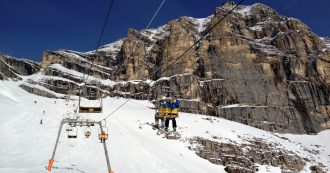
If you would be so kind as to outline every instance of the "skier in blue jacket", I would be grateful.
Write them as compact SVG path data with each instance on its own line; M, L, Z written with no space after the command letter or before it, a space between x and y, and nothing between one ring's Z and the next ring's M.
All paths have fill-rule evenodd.
M176 97L172 97L174 98L169 98L169 105L171 109L171 113L166 117L165 124L165 131L168 131L169 124L169 120L172 120L172 124L173 130L175 133L177 126L175 117L176 118L178 116L179 100L176 99Z

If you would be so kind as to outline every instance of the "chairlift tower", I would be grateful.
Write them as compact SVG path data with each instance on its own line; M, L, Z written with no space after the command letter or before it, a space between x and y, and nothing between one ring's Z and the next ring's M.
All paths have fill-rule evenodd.
M62 129L65 124L67 124L67 128L66 131L68 131L68 138L77 138L77 131L78 130L77 126L90 128L88 127L93 126L96 124L99 125L100 130L99 139L103 139L103 144L106 160L108 171L108 173L113 173L112 169L111 168L109 156L105 140L108 138L108 133L106 127L102 125L102 122L98 121L81 120L75 119L65 118L64 120L63 118L60 124L58 133L54 148L52 154L51 158L49 161L47 168L48 172L51 172L53 165L56 152L60 137ZM88 137L85 132L85 135L87 139L90 135L90 130ZM70 129L71 126L71 130L67 130ZM77 129L76 130L72 130L75 129Z

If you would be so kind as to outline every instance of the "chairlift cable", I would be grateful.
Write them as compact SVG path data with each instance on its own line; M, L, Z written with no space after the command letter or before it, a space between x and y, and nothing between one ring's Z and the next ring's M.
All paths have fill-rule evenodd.
M163 5L166 1L167 0L163 0L161 4L159 6L156 11L147 25L146 29L148 29L158 14ZM87 77L85 80L83 80L85 84L88 82L88 77L90 76L90 72L92 67L94 63L94 60L96 59L93 59L90 69L88 70ZM103 26L100 38L98 44L98 45L95 51L95 56L97 53L97 51L103 34L105 27L106 21L105 24ZM84 92L81 86L79 93L79 102L78 106L80 105L82 92ZM109 9L107 15L106 22L108 19L108 18L112 5L113 1L112 1L109 7ZM121 70L121 66L118 70L117 68L116 74L119 74L117 73ZM141 39L141 37L139 37L138 41L142 40ZM100 101L101 103L102 105L102 101ZM83 79L85 77L84 75ZM100 97L102 97L101 95Z
M79 87L79 102L77 107L79 110L79 107L81 99L81 93L83 89L82 89L88 81L88 79L90 75L91 70L94 64L95 60L97 57L97 52L100 46L104 33L106 26L110 17L110 15L114 1L115 0L111 0L109 4L107 12L106 17L103 24L99 38L94 52L95 56L92 60L92 62L88 70L87 71L87 76L85 80L85 73L83 73L83 77L82 86Z
M241 4L246 0L240 0L234 7L225 14L224 15L220 20L206 30L199 39L192 44L189 48L171 63L170 64L176 63L179 59L180 59L191 49L195 46L208 34L219 24L226 18ZM122 107L128 102L133 99L131 98L130 98L124 102L120 105L113 111L107 116L100 121L105 120L117 111ZM168 70L171 66L172 65L168 65L164 70L160 71L160 73L163 73ZM153 75L161 69L159 66L152 74ZM146 84L150 84L152 81L151 81Z
M104 23L99 37L96 48L95 49L95 57L97 54L97 52L101 43L107 23L110 16L110 12L111 12L114 0L111 0L110 5L109 3L108 9ZM88 80L89 75L90 77L90 72L94 64L96 56L95 58L93 58L91 65L87 73L87 77L85 82L84 82L85 84Z

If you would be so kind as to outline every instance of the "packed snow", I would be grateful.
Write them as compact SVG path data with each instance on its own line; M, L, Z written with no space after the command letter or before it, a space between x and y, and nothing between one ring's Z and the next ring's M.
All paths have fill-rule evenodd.
M192 21L198 32L199 33L203 32L208 26L211 20L214 15L210 15L212 16L209 16L205 18L196 18L190 17L188 18Z
M321 163L330 168L330 130L324 131L315 136L286 134L275 134L220 118L197 114L181 113L177 120L178 126L178 132L182 135L180 140L170 140L156 134L149 124L154 121L154 114L153 105L148 101L132 100L107 119L107 124L109 132L109 139L107 143L110 155L111 166L114 172L123 173L139 172L144 173L171 173L175 172L186 173L206 173L225 172L223 166L214 164L197 156L194 151L187 149L190 145L187 139L198 136L220 142L247 143L246 139L260 138L273 143L277 143L282 148L294 152L300 156L310 158L312 164ZM0 81L0 130L6 133L1 133L0 148L0 172L9 173L23 172L28 173L37 173L46 172L45 167L48 163L55 143L58 127L61 120L77 106L77 100L67 101L66 100L45 98L31 94L18 87L23 81ZM84 128L79 128L78 139L67 139L65 129L62 130L59 146L55 158L53 172L67 173L71 172L98 173L107 172L105 158L103 149L97 138L98 128L92 128L92 136L87 140L83 134ZM83 115L83 117L95 120L101 120L127 100L122 98L112 98L108 97L103 100L104 104L104 112L99 115ZM280 167L261 165L258 172L280 172ZM319 154L310 153L309 150L320 150ZM303 172L309 172L308 164ZM43 123L39 124L42 118Z

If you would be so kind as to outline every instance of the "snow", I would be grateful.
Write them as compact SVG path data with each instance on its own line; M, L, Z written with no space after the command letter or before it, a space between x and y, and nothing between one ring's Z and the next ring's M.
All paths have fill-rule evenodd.
M86 63L91 64L93 63L87 60L87 59L91 57L85 57L89 55L89 54L84 55L83 53L75 51L69 50L60 50L58 51L54 51L57 53L63 56L73 58L78 60L81 61L82 61ZM101 68L107 70L111 70L112 68L107 67L99 65L94 63L93 66L96 67ZM96 71L103 72L94 68L92 69L94 70L98 70Z
M111 166L115 172L126 173L134 172L149 173L171 173L175 172L190 173L202 173L225 172L223 166L213 164L197 156L194 151L187 149L190 145L188 139L198 136L215 141L240 144L247 143L247 139L259 138L271 143L276 143L281 148L295 152L298 156L309 158L311 161L303 172L308 172L308 166L319 162L330 168L330 130L324 131L312 136L308 135L280 134L272 133L220 118L197 114L181 113L177 120L178 130L182 136L180 140L170 140L157 135L148 123L152 123L154 118L154 111L150 102L144 101L131 100L124 106L107 119L107 124L109 132L109 139L107 143L110 155ZM0 172L10 172L39 173L44 172L53 149L60 120L73 110L77 104L74 100L69 102L63 100L46 98L30 94L17 86L24 82L0 81L0 130L5 133L0 133ZM106 172L106 164L103 149L97 138L97 127L92 128L92 136L88 139L83 137L83 128L79 128L78 139L66 139L64 130L62 131L60 141L53 166L60 167L52 172L90 172L97 173ZM127 100L107 97L103 100L104 108L103 114L83 115L86 119L101 120ZM281 172L278 167L261 165L258 172ZM307 150L320 150L319 154L311 153ZM41 117L44 124L39 124ZM233 106L244 106L242 105L230 105ZM45 110L45 115L41 114Z
M153 44L156 43L157 40L159 40L163 39L170 34L169 30L169 26L166 24L164 25L163 25L155 29L145 29L139 32L142 34L142 35L147 37Z
M147 83L151 86L153 86L158 82L166 80L168 80L166 81L171 80L169 79L179 76L190 75L192 75L188 73L185 73L181 74L177 74L170 77L162 77L158 79L155 81L150 81Z
M76 71L75 70L71 70L64 67L60 64L56 63L55 64L51 64L49 67L49 68L56 69L63 72L79 78L83 78L84 76L84 74ZM92 78L94 77L89 77Z
M147 44L145 47L146 54L149 54L152 49L156 44L157 41L160 40L164 39L165 37L169 36L170 32L169 29L169 25L165 24L155 29L151 28L152 29L145 29L140 31L140 34L148 38L148 41L149 39L151 43ZM139 37L139 41L140 40L143 38Z
M59 80L67 82L69 82L79 85L81 85L73 81L66 78L56 76L52 76L44 75L43 72L38 72L34 74L29 76L23 76L23 80L24 79L28 81L31 81L35 83L40 83L45 84L47 83L43 83L43 80Z
M263 26L257 25L249 28L254 31L262 31L263 28L261 27Z
M299 19L291 17L289 17L288 20L294 21L301 22Z
M240 14L245 17L251 15L251 10L253 6L239 6L239 8L235 9L234 12L236 12Z
M124 40L123 38L121 39L120 39L112 43L101 46L98 50L98 51L103 52L108 52L112 53L110 52L117 54L120 50ZM95 50L90 51L84 53L87 55L95 54Z
M11 98L16 99L16 105L9 102L1 105L0 125L0 129L12 135L2 133L0 144L0 172L20 172L31 173L46 172L45 168L51 155L55 140L60 120L65 115L67 110L73 109L73 103L66 104L66 100L56 100L32 95L17 87L17 83L9 82L0 82L1 91L6 90L6 93L1 92L0 96L1 100ZM110 134L107 144L109 148L111 164L114 171L124 173L134 172L153 173L180 172L200 172L204 173L215 172L224 172L222 166L215 165L199 157L192 151L187 149L183 142L168 140L156 135L149 125L145 125L141 130L139 127L139 123L145 122L153 120L153 115L154 111L146 108L147 102L143 101L133 101L125 105L130 109L123 109L119 111L112 117L107 122ZM77 169L84 172L90 172L97 173L106 172L106 164L103 149L96 136L98 128L92 129L92 137L89 139L85 139L82 134L83 129L79 127L79 135L77 139L65 139L65 130L62 131L62 135L55 158L54 167ZM125 101L125 99L119 99L107 98L104 103L107 108L103 115L92 115L96 119L100 119L108 114ZM53 172L70 172L73 170L62 170L53 169ZM44 123L40 126L39 122L42 117ZM42 115L44 109L46 114ZM36 99L37 104L33 103Z
M18 58L8 55L0 53L0 55L1 55L9 59L13 59L19 61L24 61L24 62L29 64L33 66L37 64L41 64L39 62L35 62L31 60L23 58Z
M82 73L78 72L77 71L68 69L64 67L60 64L55 63L55 64L50 65L49 68L57 69L58 70L68 74L77 78L82 79L85 77L86 78L87 76ZM99 81L104 85L112 86L116 84L117 83L113 81L108 79L104 80L99 79L92 76L89 76L88 79L88 81L95 81L95 80Z
M71 52L67 50L58 50L60 51L55 51L55 52L67 57L68 57L80 60L81 61L90 63L90 62L73 52Z
M199 33L203 32L207 27L209 24L211 20L214 15L210 15L212 16L209 16L205 18L197 18L189 17L189 18L193 23L196 28L196 29L198 32Z
M233 104L229 105L222 106L219 108L228 108L243 107L253 107L251 108L260 107L268 107L266 106L257 106L253 105L239 104Z
M258 165L258 169L260 169L256 172L259 173L281 173L281 169L278 167L269 166L265 165Z
M64 97L65 95L57 93L46 88L44 86L36 85L25 82L25 83L22 84L31 88L35 88L46 92L54 95L59 98Z
M235 104L231 104L231 105L222 106L219 108L228 108L241 107L248 107L248 105Z
M257 49L262 52L266 53L270 55L291 56L280 50L276 47L272 45L266 44L273 38L267 38L267 37L260 39L255 40L245 37L241 35L237 35L237 37L241 38L243 40L248 42L256 49ZM274 37L280 36L282 34L288 34L284 32L280 32ZM267 43L265 44L262 42L266 42Z
M325 44L327 48L330 48L330 38L322 37L319 38L323 41L324 41Z

